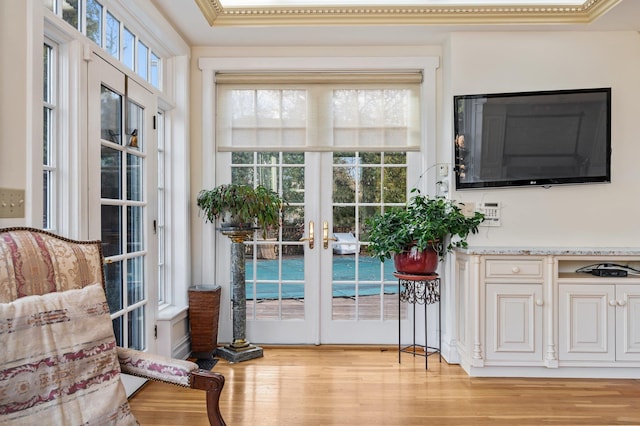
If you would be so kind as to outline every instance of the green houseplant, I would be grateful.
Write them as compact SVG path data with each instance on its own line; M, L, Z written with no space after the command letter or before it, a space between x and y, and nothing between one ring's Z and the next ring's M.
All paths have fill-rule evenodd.
M469 217L465 216L457 202L441 197L431 197L421 194L418 189L412 189L412 195L404 208L391 209L367 219L366 224L369 231L369 254L382 260L393 258L398 272L422 273L426 274L433 273L437 266L437 262L455 247L467 247L467 236L478 232L478 227L484 220L484 215L478 212ZM398 263L401 256L411 258L430 256L426 268L432 270L416 269L404 270Z
M208 190L201 190L197 197L197 205L204 214L207 221L214 223L216 219L221 219L221 228L228 228L251 229L257 226L266 233L267 229L279 228L282 208L284 203L283 199L275 192L261 185L255 187L244 184L224 184Z

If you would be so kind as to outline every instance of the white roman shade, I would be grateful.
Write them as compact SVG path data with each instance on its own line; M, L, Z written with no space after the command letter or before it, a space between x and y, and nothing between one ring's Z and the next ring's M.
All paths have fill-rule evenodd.
M223 84L332 84L373 84L378 83L409 84L418 84L422 82L423 77L421 72L409 70L405 72L398 71L390 72L379 71L355 72L346 71L342 72L264 72L245 73L225 72L216 73L216 84Z
M422 73L416 71L398 72L354 72L253 73L216 73L216 147L218 151L372 151L419 151L421 142L420 121L420 88Z

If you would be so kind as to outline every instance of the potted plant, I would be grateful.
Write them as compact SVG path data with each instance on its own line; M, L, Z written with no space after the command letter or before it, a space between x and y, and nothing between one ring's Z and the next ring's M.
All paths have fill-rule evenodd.
M216 349L216 355L231 362L239 362L263 356L263 349L249 343L246 339L246 295L244 241L256 228L262 228L263 238L266 238L268 229L279 229L284 201L277 193L270 189L261 185L255 187L245 184L224 184L208 190L201 190L197 197L197 205L205 215L205 220L213 223L220 218L220 229L231 241L231 277L233 336L233 341L229 344Z
M484 221L484 215L478 212L469 217L465 216L457 202L441 197L431 197L421 194L418 189L412 189L412 195L404 208L395 208L369 218L366 222L369 232L369 254L382 260L393 258L397 271L409 274L429 275L434 273L440 260L455 247L467 247L467 235L477 233L479 224Z
M261 185L255 187L244 184L223 184L209 190L201 190L197 197L197 205L205 215L207 221L214 223L216 219L221 219L221 229L233 229L250 230L256 227L261 228L265 234L268 229L279 227L282 208L284 203L281 197L275 192Z

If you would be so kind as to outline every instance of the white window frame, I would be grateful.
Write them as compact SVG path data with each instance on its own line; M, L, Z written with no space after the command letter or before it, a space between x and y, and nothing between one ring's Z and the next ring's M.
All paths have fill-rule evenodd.
M167 184L171 183L167 179L166 166L167 168L167 157L165 147L166 140L165 123L165 114L163 110L159 109L156 114L155 123L157 138L157 169L158 173L157 182L158 187L157 202L158 206L157 213L156 233L158 241L158 273L157 278L158 282L157 297L158 309L160 310L172 304L173 297L169 284L169 274L170 262L167 262L170 237L167 231L166 221L167 215Z
M48 111L47 132L43 132L43 153L42 176L48 174L47 185L45 188L43 182L43 229L53 232L58 232L58 191L59 187L58 180L59 173L57 168L59 147L58 128L59 128L58 119L59 114L58 103L59 70L58 65L58 44L50 39L45 37L43 45L43 49L48 49L48 67L43 67L43 74L48 88L46 97L43 89L43 121L44 119L44 111ZM47 160L44 162L44 147L47 146ZM46 211L48 220L44 220Z
M55 218L54 231L71 238L82 239L87 237L86 216L86 209L83 204L86 197L83 191L86 174L83 165L84 148L81 144L81 135L85 133L86 125L86 116L85 101L81 85L84 62L82 58L84 36L68 25L60 25L63 21L44 6L44 40L56 45L57 74L56 79L56 109L55 132L52 136L57 142L55 150L57 177L55 181ZM42 223L42 212L40 208L40 223ZM42 180L42 169L40 169L40 180Z

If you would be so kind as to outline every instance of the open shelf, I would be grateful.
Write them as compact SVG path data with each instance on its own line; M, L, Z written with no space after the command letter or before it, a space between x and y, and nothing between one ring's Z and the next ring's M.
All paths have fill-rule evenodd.
M601 283L605 281L625 282L631 284L640 283L640 272L637 276L630 273L625 277L605 276L599 276L593 275L587 272L576 272L582 269L593 265L604 264L619 265L629 267L640 271L640 256L564 256L557 259L557 278L559 282L594 283Z

